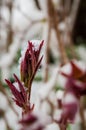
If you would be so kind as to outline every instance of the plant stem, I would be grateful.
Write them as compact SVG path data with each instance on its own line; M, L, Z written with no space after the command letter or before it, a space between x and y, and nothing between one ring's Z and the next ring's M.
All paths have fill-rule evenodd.
M65 124L60 124L60 130L67 130L67 124L63 125Z
M49 67L48 69L49 65L49 56L50 44L51 32L51 24L49 20L48 33L48 35L46 47L46 53L45 51L46 54L45 61L46 59L45 63L46 61L45 66L45 73L44 82L47 82L48 78L48 73Z
M84 112L83 102L83 98L81 98L80 103L80 111L81 121L82 127L81 125L82 129L82 130L86 130L86 125Z

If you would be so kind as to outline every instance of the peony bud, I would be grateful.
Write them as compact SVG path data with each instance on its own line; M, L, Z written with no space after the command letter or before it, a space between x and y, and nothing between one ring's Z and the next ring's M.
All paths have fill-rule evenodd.
M43 56L39 59L40 52L44 42L43 40L40 44L39 41L34 41L36 40L33 41L28 41L28 44L24 51L23 51L20 63L20 69L21 79L24 83L25 87L30 87L32 83L34 77L37 71L37 70L39 67L42 60Z

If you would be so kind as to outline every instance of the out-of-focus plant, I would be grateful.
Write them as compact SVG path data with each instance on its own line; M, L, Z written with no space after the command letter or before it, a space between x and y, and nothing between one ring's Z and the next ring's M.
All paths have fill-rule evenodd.
M85 118L83 106L80 105L82 105L81 102L81 97L86 95L86 68L82 68L76 63L78 62L71 61L70 63L71 69L69 74L67 74L66 70L65 72L61 72L61 73L67 80L65 86L64 84L65 90L64 99L62 103L63 112L62 113L60 121L61 124L64 124L64 128L65 130L67 126L66 126L68 122L73 122L75 118L76 113L79 111L80 113L81 118L82 122L82 129L86 130L84 129L86 129L85 120ZM67 99L71 97L72 96L71 100ZM66 98L66 102L65 100Z
M67 72L65 72L61 69L68 65L64 65L59 71L58 69L58 74L59 74L63 76L67 79L65 84L64 85L64 89L62 90L64 94L63 93L63 98L56 98L58 104L58 108L57 105L53 104L53 102L48 99L48 93L52 93L53 87L48 85L46 88L44 85L44 88L47 93L44 92L45 91L41 91L43 96L43 92L45 95L41 101L45 100L49 103L51 111L52 111L50 115L44 114L42 116L42 112L35 112L35 109L36 101L35 104L31 104L30 98L31 96L31 91L33 80L39 68L43 56L40 57L42 58L39 58L40 52L44 42L43 40L40 44L39 41L29 41L22 54L20 61L20 73L21 79L19 79L14 73L15 82L13 83L6 79L6 81L11 90L14 97L13 98L14 102L20 107L22 108L22 119L19 121L22 126L21 130L42 130L46 129L48 124L52 124L53 122L59 125L59 128L62 130L67 130L67 127L69 123L73 123L75 122L75 118L78 112L80 112L81 117L83 125L83 129L85 130L86 127L85 124L84 110L82 110L80 104L80 97L86 95L86 70L83 69L77 66L77 63L73 61L70 61L69 63L71 67L71 70L68 75ZM54 109L57 109L57 111L59 107L62 111L59 119L55 117L54 119ZM54 82L56 81L52 81L51 84L55 85ZM56 80L55 78L54 76L54 80Z
M77 115L80 112L82 126L82 130L86 128L85 121L85 117L84 115L85 111L83 107L81 99L86 93L86 84L85 82L86 70L82 71L83 65L81 69L78 68L75 62L71 62L67 56L65 49L66 45L70 52L69 55L70 57L72 54L72 58L76 57L72 43L73 43L72 34L73 34L74 26L78 10L80 4L80 0L73 0L71 3L71 0L43 0L45 1L39 0L29 1L35 3L33 8L32 4L27 2L30 0L26 0L26 6L21 7L21 5L15 1L5 1L1 0L0 7L4 7L8 8L10 17L9 18L9 23L8 25L4 18L4 15L0 16L1 23L5 25L3 31L7 28L6 33L7 31L7 38L2 37L2 33L1 32L2 43L7 42L3 49L3 43L0 48L1 54L5 53L1 57L0 64L1 78L0 76L1 82L3 78L9 74L11 66L13 66L15 61L15 56L20 48L22 43L29 38L30 39L41 37L41 39L44 39L46 43L45 45L43 62L44 76L44 81L41 87L37 81L36 91L32 96L32 91L33 80L36 74L36 73L40 66L43 57L39 57L40 52L43 45L43 40L39 45L37 41L29 41L24 50L21 57L20 62L20 78L18 78L17 74L14 74L14 79L10 76L14 80L12 81L5 79L8 85L11 90L14 97L13 98L14 102L22 109L22 119L19 121L22 126L21 130L48 130L50 128L56 130L58 129L63 130L71 129L71 127L68 127L70 123L75 123ZM63 65L63 68L69 63L71 66L72 70L68 71L72 73L68 75L68 74L61 71ZM8 100L9 104L12 108L15 111L10 102L7 94L3 88L1 83L0 88L1 92L5 95ZM22 14L23 17L21 23L19 20L15 26L14 25L16 19L16 22L19 17L18 13ZM57 82L59 82L58 76L63 76L63 78L61 77L60 81L63 87L59 89ZM52 68L49 59L55 56L56 60L52 65ZM30 97L36 98L33 104ZM64 82L64 77L67 81L66 85ZM34 97L37 91L38 97ZM57 65L57 61L62 66ZM26 20L25 24L22 21ZM25 26L25 27L22 26L22 22ZM30 4L31 8L27 6ZM66 68L65 71L66 72L68 68ZM37 108L38 112L35 112ZM58 116L60 111L60 117ZM57 60L59 56L59 60ZM55 87L57 84L57 88ZM18 11L17 13L14 12ZM16 14L18 15L12 15ZM47 124L50 123L50 125Z

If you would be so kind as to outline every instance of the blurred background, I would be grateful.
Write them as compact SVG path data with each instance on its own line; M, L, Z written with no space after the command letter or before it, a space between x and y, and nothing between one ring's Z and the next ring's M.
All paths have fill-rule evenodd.
M35 39L40 40L44 40L45 42L44 47L42 52L44 56L42 64L42 69L38 71L38 72L34 80L35 84L39 82L44 82L44 83L48 82L50 76L51 80L52 78L52 71L56 72L54 70L58 65L62 65L61 66L66 64L68 60L74 59L79 60L85 63L86 63L86 0L32 0L0 0L0 130L15 130L19 129L19 126L15 125L17 118L15 113L20 111L21 110L17 109L10 99L11 96L8 88L4 80L5 78L9 78L13 83L13 73L16 73L19 77L19 59L21 55L21 50L27 42L29 40ZM79 128L76 129L79 130Z

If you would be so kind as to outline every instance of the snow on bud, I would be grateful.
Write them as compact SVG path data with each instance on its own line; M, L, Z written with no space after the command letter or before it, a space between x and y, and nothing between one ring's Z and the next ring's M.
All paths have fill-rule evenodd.
M38 68L39 68L41 61L43 57L42 55L40 59L39 58L40 52L43 45L44 41L41 41L41 42L37 40L31 40L33 41L28 41L28 44L27 45L22 52L22 55L20 61L20 69L21 79L24 83L25 87L27 87L31 86L33 79L36 73Z
M49 124L50 122L51 124L51 120L50 116L44 114L44 113L37 111L29 113L27 113L27 114L23 116L23 118L20 122L22 126L21 130L44 130L45 126Z

